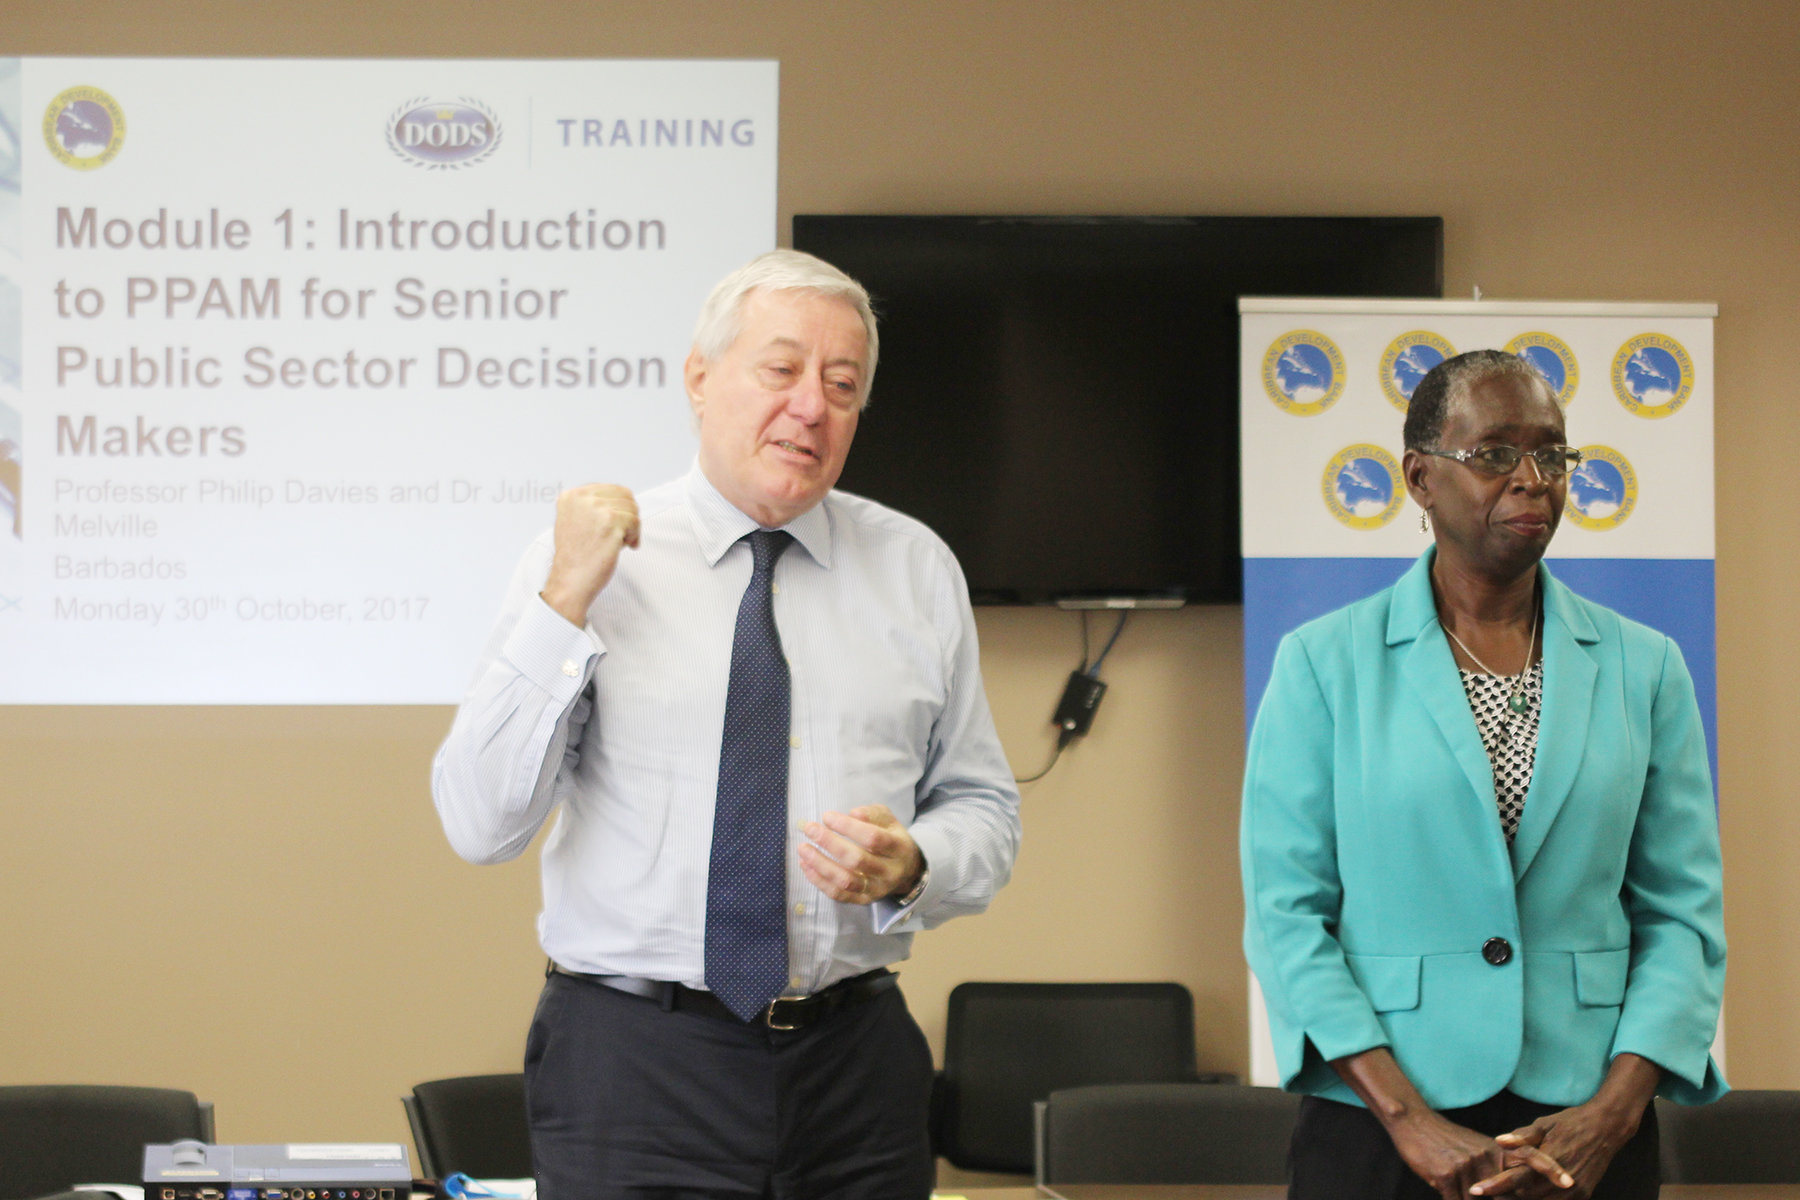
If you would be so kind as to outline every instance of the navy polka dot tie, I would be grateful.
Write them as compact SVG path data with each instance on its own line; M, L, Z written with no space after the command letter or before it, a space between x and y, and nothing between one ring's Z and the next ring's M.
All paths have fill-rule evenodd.
M705 981L708 988L740 1019L751 1021L786 987L788 972L786 912L786 854L790 741L790 676L771 609L774 563L793 541L785 531L756 530L747 536L753 553L753 575L740 603L731 655L709 871L705 941Z

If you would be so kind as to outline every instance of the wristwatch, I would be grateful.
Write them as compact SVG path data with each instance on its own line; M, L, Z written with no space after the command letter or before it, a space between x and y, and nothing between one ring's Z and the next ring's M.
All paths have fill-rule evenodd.
M929 869L927 866L922 872L915 886L904 896L898 899L895 903L900 907L906 907L916 902L923 894L926 889L929 879Z

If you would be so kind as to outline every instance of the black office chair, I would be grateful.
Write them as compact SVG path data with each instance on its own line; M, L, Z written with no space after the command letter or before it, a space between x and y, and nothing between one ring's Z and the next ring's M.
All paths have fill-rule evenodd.
M458 1172L477 1178L527 1178L533 1175L523 1074L515 1073L448 1078L422 1083L401 1099L411 1126L422 1175L438 1180Z
M1192 997L1186 988L1177 983L962 983L949 996L944 1065L933 1095L932 1131L935 1151L962 1169L1024 1173L1034 1167L1033 1103L1060 1089L1100 1083L1197 1082Z
M0 1200L23 1200L66 1191L77 1183L141 1183L144 1145L186 1139L212 1140L213 1133L212 1108L188 1091L141 1087L77 1085L0 1086Z
M1093 1086L1055 1091L1040 1107L1038 1182L1046 1184L1279 1184L1285 1181L1287 1153L1300 1098L1279 1089L1228 1084L1129 1084Z
M1715 1103L1698 1106L1677 1105L1659 1098L1654 1102L1661 1139L1662 1170L1665 1183L1691 1184L1800 1183L1800 1090L1734 1090Z

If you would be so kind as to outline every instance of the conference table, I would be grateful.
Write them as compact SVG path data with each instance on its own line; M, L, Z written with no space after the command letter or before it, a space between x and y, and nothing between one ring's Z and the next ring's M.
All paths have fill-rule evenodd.
M1284 1185L1250 1185L1059 1184L1030 1187L987 1188L940 1188L932 1194L939 1200L965 1196L966 1200L1286 1200ZM1662 1200L1800 1200L1800 1184L1665 1184L1661 1191Z

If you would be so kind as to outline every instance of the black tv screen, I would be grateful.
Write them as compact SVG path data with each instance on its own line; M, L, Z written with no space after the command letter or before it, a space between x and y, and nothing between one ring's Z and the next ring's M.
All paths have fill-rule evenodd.
M841 267L870 289L880 321L880 359L869 409L864 415L839 486L921 518L958 556L977 604L1239 601L1238 296L1439 297L1442 292L1442 218L1217 217L1125 218L796 215L792 243Z

